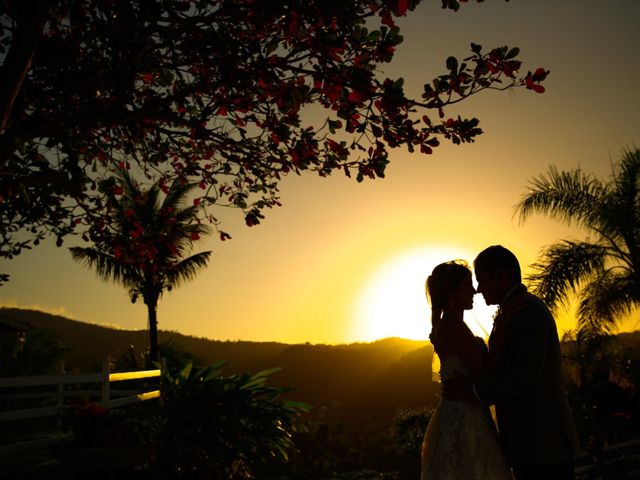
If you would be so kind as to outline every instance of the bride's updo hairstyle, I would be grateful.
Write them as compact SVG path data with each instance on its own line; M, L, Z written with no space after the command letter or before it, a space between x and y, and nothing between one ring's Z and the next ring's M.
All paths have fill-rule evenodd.
M471 271L467 263L462 260L453 260L437 265L433 270L431 274L426 281L426 294L432 310L432 327L430 335L430 341L433 344L438 325L441 320L450 293L457 289L461 282L471 276Z

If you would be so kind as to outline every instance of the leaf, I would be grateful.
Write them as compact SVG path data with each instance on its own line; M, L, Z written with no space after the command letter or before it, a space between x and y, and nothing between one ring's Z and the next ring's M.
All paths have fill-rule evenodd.
M253 378L264 377L266 377L272 374L282 370L282 367L274 367L272 368L263 370L253 375Z
M282 403L285 408L300 410L301 410L305 412L308 412L313 409L313 406L307 403L298 401L286 401Z
M185 366L179 373L179 377L186 378L188 378L192 370L193 366L193 362L189 361Z
M453 73L457 72L458 65L458 61L455 57L451 56L449 56L446 61L446 65L449 70Z
M510 49L507 54L506 53L505 59L511 59L516 57L520 52L518 47L513 47L515 48Z

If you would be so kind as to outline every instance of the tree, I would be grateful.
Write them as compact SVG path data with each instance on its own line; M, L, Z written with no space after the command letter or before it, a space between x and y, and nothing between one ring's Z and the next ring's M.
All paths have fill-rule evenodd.
M72 349L64 347L50 331L42 329L29 329L23 337L11 336L0 337L0 376L19 376L52 373L59 373L64 363L64 356Z
M612 179L607 183L579 169L560 173L554 166L545 174L532 181L530 189L516 207L523 222L534 213L542 213L560 221L586 229L589 235L586 240L562 240L543 249L528 278L534 288L551 307L566 306L572 293L578 294L579 302L577 313L578 324L584 329L590 329L596 333L610 331L623 316L632 312L640 303L640 149L624 151L619 162L612 166Z
M202 252L186 257L188 252L202 235L210 232L210 227L197 222L197 209L195 205L183 206L187 196L196 186L177 180L172 183L163 199L160 185L154 184L145 192L127 171L122 171L118 177L122 185L121 189L110 189L111 181L105 181L109 208L107 217L102 219L101 236L94 236L94 247L70 247L73 258L95 269L100 277L124 285L129 291L133 303L141 296L148 310L149 335L149 360L158 361L157 303L163 293L193 278L199 270L207 265L211 251Z
M519 77L518 48L499 47L484 53L481 46L472 44L470 56L461 61L449 56L444 73L425 85L421 100L405 96L402 79L378 78L377 65L390 61L403 38L393 20L414 9L420 0L295 0L284 2L265 0L172 1L42 0L30 2L0 1L0 180L0 256L11 258L51 233L59 239L79 229L95 229L104 203L97 188L101 175L118 165L132 164L165 189L176 177L201 184L201 215L218 227L214 208L221 205L241 208L248 226L261 221L264 209L279 205L278 184L285 175L311 169L323 177L339 170L359 180L384 176L390 149L402 146L429 154L445 138L455 143L470 142L481 132L476 118L447 117L445 109L483 90L523 86L538 93L548 72L540 68ZM442 0L442 7L456 10L461 6L457 0ZM222 240L230 236L220 229Z

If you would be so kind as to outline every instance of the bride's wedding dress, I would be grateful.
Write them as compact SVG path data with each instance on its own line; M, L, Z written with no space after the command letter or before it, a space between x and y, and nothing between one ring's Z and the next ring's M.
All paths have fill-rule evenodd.
M511 480L512 476L498 442L496 430L488 411L477 402L452 400L442 398L429 422L424 438L422 450L422 471L421 480ZM468 375L468 370L461 359L457 354L452 354L441 360L440 376L443 383L457 375Z

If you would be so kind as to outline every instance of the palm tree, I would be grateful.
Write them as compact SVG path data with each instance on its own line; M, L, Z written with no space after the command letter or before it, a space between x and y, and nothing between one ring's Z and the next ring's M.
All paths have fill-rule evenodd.
M158 356L157 304L163 292L168 291L195 277L196 273L207 265L211 252L207 251L190 256L186 256L201 235L210 233L210 228L197 222L197 207L193 205L185 206L185 199L195 185L175 180L168 189L157 183L144 191L126 171L121 171L115 178L121 185L106 189L108 209L105 220L105 227L99 235L93 235L93 247L70 247L73 258L94 269L102 279L119 283L128 289L132 302L141 296L147 308L149 332L149 361L156 362ZM163 187L167 194L162 198ZM106 184L114 185L113 181Z
M532 180L530 189L516 206L522 223L534 213L540 213L570 225L576 225L588 231L586 241L564 240L544 248L536 262L532 265L533 273L527 277L536 292L553 308L568 305L570 294L576 294L578 299L577 320L580 327L602 333L611 332L621 317L632 312L640 303L640 149L624 150L619 162L612 164L612 178L606 183L579 169L560 173L554 166L546 174Z

